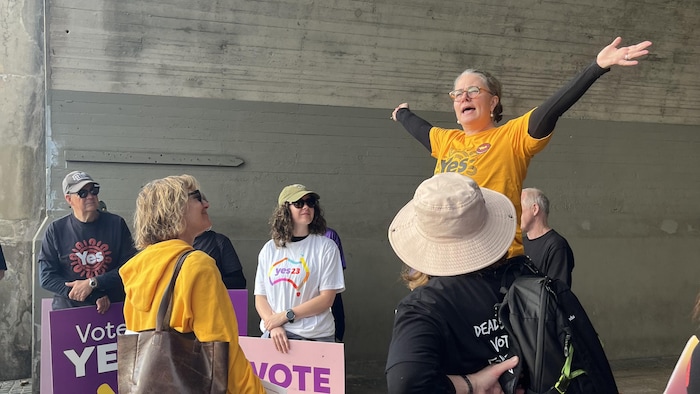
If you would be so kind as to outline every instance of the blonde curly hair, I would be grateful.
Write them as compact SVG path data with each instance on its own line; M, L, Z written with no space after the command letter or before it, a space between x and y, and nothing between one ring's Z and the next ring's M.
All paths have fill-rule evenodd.
M198 181L191 175L184 174L176 176L170 176L152 181L143 186L136 200L136 210L134 215L135 245L138 250L142 250L148 246L162 241L175 239L184 232L186 224L184 218L185 213L189 198L189 193L200 188Z

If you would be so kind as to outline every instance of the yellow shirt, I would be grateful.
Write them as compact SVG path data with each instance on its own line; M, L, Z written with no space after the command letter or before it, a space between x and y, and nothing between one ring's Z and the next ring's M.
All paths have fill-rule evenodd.
M174 287L172 313L170 326L178 332L194 332L199 341L229 341L229 369L227 393L235 394L251 393L264 394L265 390L238 343L238 327L233 307L214 260L202 251L195 251L186 258ZM119 271L123 281L126 294L124 305L124 313L126 328L133 331L140 331L154 329L158 309L162 295L172 276L177 258L184 252L193 248L182 240L169 240L149 246L124 264Z
M531 111L522 116L514 119L501 126L468 136L463 130L434 127L430 130L430 141L433 155L437 160L434 173L455 172L472 177L478 185L504 194L512 201L516 209L518 224L514 241L509 250L508 256L512 257L524 254L520 225L521 211L521 190L531 158L546 147L552 134L540 140L531 137L528 133L528 124Z

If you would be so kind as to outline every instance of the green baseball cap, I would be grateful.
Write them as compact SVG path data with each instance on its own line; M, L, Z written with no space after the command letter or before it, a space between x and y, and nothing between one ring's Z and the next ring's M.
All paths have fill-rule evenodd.
M294 202L309 194L313 194L316 199L320 199L319 195L313 191L307 189L305 185L299 184L292 184L284 187L280 194L278 198L278 204L281 206L288 202Z

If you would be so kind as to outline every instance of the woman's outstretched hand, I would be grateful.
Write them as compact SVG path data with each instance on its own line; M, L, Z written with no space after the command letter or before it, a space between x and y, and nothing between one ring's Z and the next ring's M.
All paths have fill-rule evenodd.
M653 44L651 41L644 41L634 45L618 48L618 45L622 42L622 37L616 37L612 43L601 50L597 56L597 64L602 68L608 68L614 65L627 66L633 66L638 64L638 60L634 60L637 58L648 54L650 52L646 49Z
M409 107L408 103L400 103L395 109L390 117L393 121L397 121L396 115L399 110L403 108L409 109Z

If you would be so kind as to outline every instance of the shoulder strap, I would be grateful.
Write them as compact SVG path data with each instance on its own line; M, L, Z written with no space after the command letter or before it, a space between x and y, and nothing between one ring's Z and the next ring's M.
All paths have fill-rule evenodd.
M529 256L525 256L522 261L523 261L523 265L528 269L530 274L532 274L546 276L546 274L540 271L534 263L530 258Z
M501 280L500 293L504 295L506 294L513 280L518 277L526 274L544 276L537 268L528 256L522 255L509 259L508 265L504 271Z
M164 292L161 300L157 315L155 331L166 331L171 327L169 326L172 310L172 295L175 283L181 268L187 256L195 250L193 249L187 251L180 255L175 266L173 274L168 286L167 287Z

